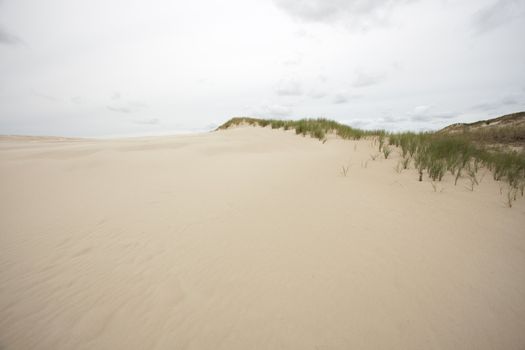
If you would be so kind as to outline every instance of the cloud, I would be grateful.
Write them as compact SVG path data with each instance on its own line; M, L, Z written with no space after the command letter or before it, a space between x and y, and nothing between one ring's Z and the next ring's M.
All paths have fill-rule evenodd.
M53 102L57 102L59 100L55 97L50 95L40 93L34 90L31 90L31 93L32 95L41 99Z
M491 4L482 8L475 13L472 18L472 23L475 33L480 34L486 33L525 15L525 2L522 0L496 0Z
M406 118L401 117L385 116L387 117L383 117L380 121L382 123L389 124L393 124L401 122L405 122L409 120Z
M254 110L250 108L246 108L247 112L251 115L258 117L267 118L281 118L288 117L292 115L293 111L292 107L288 105L270 104L265 104Z
M369 73L359 70L356 73L356 78L352 84L353 87L359 88L366 87L378 84L386 80L386 74L382 73Z
M345 23L354 26L365 28L371 25L384 22L394 7L414 0L274 0L275 5L292 17L303 21L312 22L334 23L334 21L344 20Z
M366 129L366 127L371 125L373 123L369 120L357 119L353 120L342 121L342 123L350 126L354 128L365 129Z
M143 103L137 102L128 102L128 103L117 105L107 105L106 108L111 111L120 113L124 113L128 114L130 113L134 113L147 107L147 105ZM118 98L119 100L120 98L120 94Z
M286 66L296 66L300 64L301 62L301 60L300 59L296 59L290 58L292 59L286 59L283 61L283 65Z
M525 100L521 94L511 94L504 96L498 100L486 102L472 106L471 109L486 112L493 112L503 107L514 106L525 103Z
M505 97L501 100L501 104L504 105L515 105L519 103L519 102L516 96L510 96L510 95Z
M334 96L333 104L343 104L348 102L348 98L344 95L342 94L338 94Z
M266 110L270 116L276 116L281 117L290 116L292 113L292 109L290 106L282 105L272 105L268 106L264 106Z
M280 96L299 96L303 95L302 87L300 83L296 79L292 78L283 78L278 84L275 90L276 94Z
M434 108L433 106L425 105L421 105L414 107L413 111L406 114L409 116L410 121L417 122L428 122L432 121L441 120L451 119L457 117L457 114L452 112L433 112Z
M313 90L308 93L308 96L314 99L319 99L325 97L327 95L326 92L325 92L318 90Z
M294 35L298 38L306 38L310 36L308 32L304 29L300 29L296 31L295 30Z
M425 105L415 106L414 109L413 114L417 115L421 115L424 114L431 109L431 106Z
M355 99L361 97L360 95L350 95L344 92L341 92L334 95L333 103L336 104L341 104L348 103L350 100Z
M12 34L6 29L4 27L0 26L0 44L7 45L15 46L16 45L22 44L23 41L18 37Z
M161 121L157 118L148 118L146 119L134 120L133 122L137 124L144 125L158 125L160 122Z
M115 112L122 113L131 113L135 112L131 109L127 107L116 107L108 105L109 106L106 106L108 110Z
M303 57L300 53L296 53L285 58L282 63L283 63L284 66L297 66L301 64L303 59Z
M76 97L71 97L71 99L70 99L72 103L77 104L82 104L83 102L83 98L79 96L74 96Z
M440 114L419 115L417 115L411 116L410 120L416 122L427 122L436 120L451 119L456 117L458 115L454 114L450 113L451 114L445 113Z

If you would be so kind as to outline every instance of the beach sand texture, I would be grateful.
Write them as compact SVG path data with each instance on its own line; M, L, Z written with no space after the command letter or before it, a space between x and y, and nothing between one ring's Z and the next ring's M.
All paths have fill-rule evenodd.
M419 183L414 168L399 173L394 169L400 158L396 149L388 160L381 155L371 161L371 154L379 153L372 140L346 141L331 138L325 143L286 131L242 126L229 130L195 135L108 140L1 137L0 148L0 349L363 349L525 349L525 198L518 198L511 209L506 206L506 189L481 170L481 184L471 191L467 178L454 185L450 174L434 188L428 179ZM346 177L341 172L342 166L349 166Z

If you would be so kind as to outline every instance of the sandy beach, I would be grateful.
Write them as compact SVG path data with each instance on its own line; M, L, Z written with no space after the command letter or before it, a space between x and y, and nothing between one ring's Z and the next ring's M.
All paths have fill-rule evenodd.
M525 198L520 198L507 208L505 186L493 180L490 172L480 171L480 185L471 190L469 180L461 179L456 187L450 174L434 185L427 179L418 183L415 169L395 171L400 157L397 150L386 160L371 140L349 141L330 138L325 142L270 128L240 127L228 130L184 136L99 140L1 136L0 142L0 350L27 349L397 349L525 349Z

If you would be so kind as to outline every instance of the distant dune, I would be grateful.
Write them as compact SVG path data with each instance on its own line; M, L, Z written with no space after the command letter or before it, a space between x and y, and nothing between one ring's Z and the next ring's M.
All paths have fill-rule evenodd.
M455 135L462 134L469 135L476 140L480 142L502 145L518 146L523 151L525 151L525 112L518 112L487 120L484 120L471 123L455 123L437 132L443 134Z
M386 160L373 139L343 140L328 135L325 142L289 131L243 126L206 134L135 139L97 140L1 137L0 149L0 349L456 349L525 349L525 199L519 196L509 209L505 184L494 180L489 171L480 170L476 187L465 176L454 186L454 177L448 172L441 182L418 181L417 170L400 168L401 154L396 147Z
M478 121L471 123L457 123L446 127L441 130L443 132L453 132L466 131L473 131L479 129L495 128L506 127L525 127L525 112L518 112L491 119Z

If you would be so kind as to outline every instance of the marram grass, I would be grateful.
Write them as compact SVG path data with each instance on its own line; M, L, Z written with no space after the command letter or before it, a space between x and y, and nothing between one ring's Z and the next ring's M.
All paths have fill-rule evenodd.
M490 135L489 140L496 140L517 139L516 132L513 128L500 129L490 134L487 130L482 136L480 132L466 132L449 134L441 132L430 132L416 133L412 132L390 133L383 130L362 130L330 120L322 118L318 119L284 120L248 118L232 118L217 129L226 129L233 126L242 124L265 127L269 126L273 129L295 130L296 134L304 136L308 135L324 142L327 134L332 133L343 139L359 139L367 137L374 137L378 142L380 152L387 158L392 151L387 144L398 148L403 159L403 168L407 168L412 161L418 172L418 178L421 182L425 174L433 181L440 181L448 171L454 176L456 185L459 178L464 176L470 179L475 179L476 173L483 167L491 171L495 180L507 183L514 199L517 192L523 195L525 184L525 155L523 151L510 150L500 147L491 147L492 143L482 142L483 136ZM477 181L472 181L472 190Z

